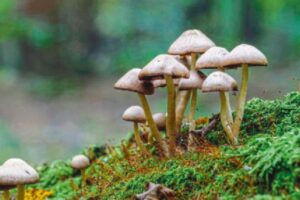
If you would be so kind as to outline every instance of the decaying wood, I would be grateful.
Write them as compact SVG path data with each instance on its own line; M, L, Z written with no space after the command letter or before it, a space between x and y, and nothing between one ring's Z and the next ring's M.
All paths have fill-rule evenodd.
M162 185L153 183L150 183L146 185L146 188L148 190L140 194L136 195L136 199L139 200L163 200L161 199L170 200L174 200L175 196L175 191L172 190Z
M192 134L201 136L202 137L203 137L217 126L217 122L220 120L220 116L221 115L217 114L213 116L211 121L210 121L208 125L199 130L195 130L191 132Z

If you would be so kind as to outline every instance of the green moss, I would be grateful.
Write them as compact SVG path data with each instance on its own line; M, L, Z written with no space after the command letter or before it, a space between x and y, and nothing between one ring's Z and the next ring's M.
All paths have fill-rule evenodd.
M244 199L263 200L300 199L300 119L300 92L291 92L283 100L267 101L259 99L254 99L248 102L245 109L245 116L242 126L240 138L241 146L233 147L227 145L220 125L207 135L207 139L213 144L205 146L197 152L187 152L180 156L167 160L160 160L155 157L146 159L135 153L128 161L122 156L105 155L103 148L90 148L84 152L92 158L92 164L87 173L87 191L86 199L132 199L135 195L144 191L146 183L153 182L162 184L176 191L177 193L176 199ZM41 175L41 182L34 186L52 190L55 194L53 199L70 199L80 196L80 191L76 189L81 181L79 172L74 171L64 162L55 162L39 168ZM72 182L76 187L70 187Z

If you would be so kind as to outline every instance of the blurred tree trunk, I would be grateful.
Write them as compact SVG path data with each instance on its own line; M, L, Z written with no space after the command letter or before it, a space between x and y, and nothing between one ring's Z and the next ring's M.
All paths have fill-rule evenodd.
M63 76L73 75L92 72L93 68L89 55L92 55L98 45L99 38L93 23L96 12L95 10L97 1L95 0L46 0L42 1L38 0L27 0L23 5L23 9L26 15L30 15L33 20L39 21L35 25L40 23L41 27L33 27L38 33L40 28L46 27L45 31L49 31L50 37L48 42L45 46L37 44L29 40L26 40L21 43L21 48L24 66L21 67L24 72L30 72L48 76L55 76L59 75Z

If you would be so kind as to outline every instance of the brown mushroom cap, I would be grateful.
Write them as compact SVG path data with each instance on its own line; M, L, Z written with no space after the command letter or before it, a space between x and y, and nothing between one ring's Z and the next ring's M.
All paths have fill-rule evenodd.
M250 66L267 66L268 64L267 58L266 58L264 54L255 47L247 44L241 44L237 46L225 57L224 64L225 67L236 67L241 65L242 64L247 64Z
M77 155L72 158L71 164L72 168L77 169L83 169L87 168L90 164L89 158L84 155L80 154L81 155Z
M222 67L224 64L224 57L230 53L224 48L220 47L213 47L209 49L203 54L199 57L196 63L195 69L202 69L215 68Z
M166 117L164 113L155 113L157 114L153 114L153 119L155 122L159 130L165 130L166 128Z
M34 169L28 164L24 161L20 159L16 158L13 158L8 160L1 166L0 167L0 185L5 186L12 186L35 183L39 181L39 176L35 169Z
M204 52L215 45L206 35L199 30L193 29L195 30L188 30L182 33L172 44L168 49L168 53L174 55L184 55L194 53L202 53Z
M147 95L150 95L154 93L154 88L151 82L146 82L139 80L139 78L138 77L141 70L142 69L137 68L133 68L124 75L115 83L114 87L115 89L131 91Z
M225 73L220 71L216 71L216 72L211 73L205 80L202 85L202 91L205 92L228 91L237 91L238 89L237 83L235 79L229 75Z
M171 77L175 79L178 78L188 78L189 76L189 70L181 63L176 59L173 56L164 54L161 54L157 56L152 60L140 71L139 75L139 79L142 80L147 80L164 79L164 75L168 75L173 76Z
M144 111L142 107L138 106L131 106L125 110L122 116L122 119L126 121L129 121L139 123L145 123L146 120Z
M205 80L206 76L202 72L198 71L191 71L190 73L190 77L187 79L181 79L179 83L179 90L184 90L197 89L201 89L202 87L203 81Z

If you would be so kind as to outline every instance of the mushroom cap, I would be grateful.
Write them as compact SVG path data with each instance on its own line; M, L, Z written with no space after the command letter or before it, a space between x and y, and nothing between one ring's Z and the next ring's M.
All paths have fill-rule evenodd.
M21 184L28 184L35 183L39 181L39 176L35 169L34 169L28 164L24 161L20 159L16 158L13 158L8 160L1 166L0 167L0 185L5 186L15 186Z
M75 169L83 169L87 168L90 164L89 158L84 155L80 154L81 155L77 155L73 157L71 163L71 167Z
M198 71L191 71L190 73L190 77L187 79L181 79L179 85L179 90L185 90L196 89L201 89L202 87L203 81L204 81L206 77L202 72Z
M152 80L152 85L153 83L154 88L163 87L165 87L167 84L165 79L158 79L156 80ZM179 86L178 85L181 79L173 79L173 82L175 86Z
M174 55L184 55L194 53L202 53L204 52L215 45L206 35L199 30L194 29L192 30L187 30L182 33L172 44L168 49L168 53Z
M165 130L166 128L166 117L164 113L155 113L157 114L153 114L153 119L157 126L159 130Z
M267 66L268 64L267 58L265 56L262 52L255 47L247 44L241 44L237 46L225 57L224 62L224 66L231 67L236 67L242 64L247 64L250 66Z
M173 56L165 54L161 54L157 56L152 60L140 71L139 75L139 79L142 80L147 80L164 79L164 75L169 75L176 79L177 78L188 78L189 76L189 70Z
M115 83L114 87L115 89L124 90L135 92L147 95L150 95L154 93L154 88L151 82L146 82L139 80L139 78L138 77L141 70L142 69L136 68L134 68L130 70L125 74Z
M228 91L237 91L238 89L237 83L235 79L229 75L223 72L219 71L214 71L216 72L211 73L205 80L202 85L202 91L205 92Z
M213 47L209 49L206 52L200 56L197 61L196 64L195 68L198 69L202 69L215 68L222 67L224 64L224 59L227 54L229 54L229 53L225 48L221 47Z
M145 123L146 120L144 111L142 107L138 106L131 106L125 110L122 116L122 119L126 121L129 121L139 123Z

